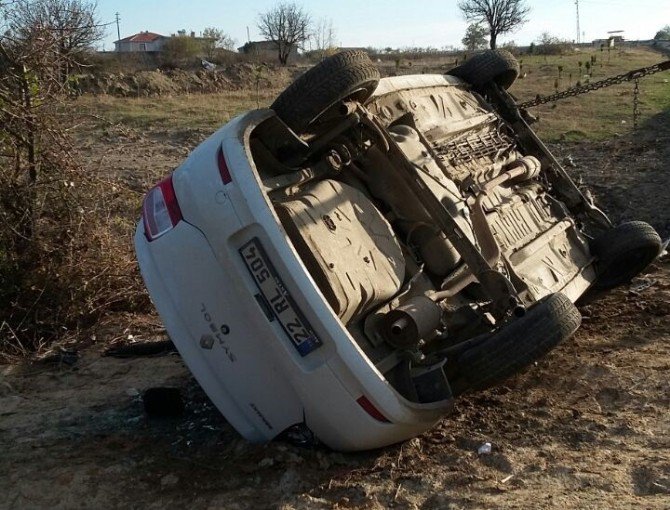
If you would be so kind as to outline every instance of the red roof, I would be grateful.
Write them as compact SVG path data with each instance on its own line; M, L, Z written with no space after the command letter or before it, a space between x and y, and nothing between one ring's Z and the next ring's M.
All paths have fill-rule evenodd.
M116 42L136 42L143 43L152 42L156 40L161 38L165 38L165 36L156 33L148 32L143 32L124 38Z

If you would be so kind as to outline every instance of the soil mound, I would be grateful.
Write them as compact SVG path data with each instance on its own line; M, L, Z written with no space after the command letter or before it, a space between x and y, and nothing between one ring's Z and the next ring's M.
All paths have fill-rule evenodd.
M179 69L167 70L140 71L136 73L109 73L77 75L73 84L78 94L105 94L123 97L142 96L159 96L189 93L211 93L232 90L240 90L272 87L283 88L291 82L297 70L265 64L239 63L211 70L188 71Z

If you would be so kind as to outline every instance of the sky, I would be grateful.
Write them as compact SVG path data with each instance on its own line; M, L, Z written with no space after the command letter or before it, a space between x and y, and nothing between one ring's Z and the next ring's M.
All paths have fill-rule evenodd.
M457 0L311 0L298 2L316 20L324 18L332 20L338 45L344 47L432 47L459 46L467 25L457 7ZM169 36L181 29L199 34L206 27L218 27L234 38L239 47L247 41L247 26L252 40L262 39L256 26L258 15L276 4L278 0L98 0L98 15L103 22L113 22L117 11L120 15L121 38L146 30ZM579 0L581 39L585 41L607 37L607 31L623 30L625 39L650 39L662 27L670 24L670 0ZM575 0L526 0L531 9L530 21L516 32L501 37L500 42L513 40L517 45L527 45L545 32L563 39L575 40L577 36ZM109 27L100 49L112 50L117 36L115 23Z

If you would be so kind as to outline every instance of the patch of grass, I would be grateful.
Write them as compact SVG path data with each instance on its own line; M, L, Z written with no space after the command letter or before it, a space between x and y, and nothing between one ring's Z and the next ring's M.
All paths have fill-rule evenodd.
M633 93L634 83L629 82L531 109L532 113L541 119L534 127L542 138L551 141L570 139L582 139L600 140L628 132L633 128ZM511 90L521 102L532 99L537 95L548 95L555 92L555 84L558 79L558 90L564 90L578 82L596 81L665 60L665 56L646 48L612 50L608 58L607 51L595 50L568 55L548 56L532 56L524 55L519 58L522 63L522 78L515 83ZM670 107L670 71L640 79L640 98L641 124L653 116ZM591 62L591 56L597 59L591 68L592 76L586 78L586 62ZM559 81L559 65L562 69ZM575 133L581 135L576 138Z

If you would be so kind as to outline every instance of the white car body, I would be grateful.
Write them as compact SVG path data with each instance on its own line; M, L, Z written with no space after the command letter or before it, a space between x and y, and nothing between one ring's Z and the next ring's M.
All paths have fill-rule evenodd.
M304 422L319 439L336 450L370 449L402 441L431 428L451 407L452 401L424 404L412 403L396 392L367 358L330 307L302 263L264 193L248 145L250 130L275 112L268 110L255 110L236 118L203 142L173 174L172 181L183 219L171 231L149 243L142 222L137 227L135 245L142 276L167 330L188 367L217 408L242 436L251 441L269 441L291 426ZM260 292L239 251L254 238L260 241L286 289L322 344L303 358L276 319L270 319L255 297ZM225 185L216 162L218 149L222 149L232 180Z

